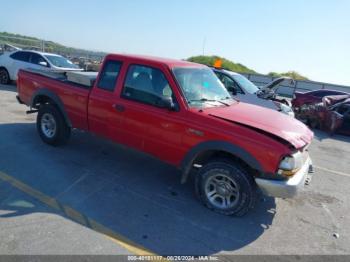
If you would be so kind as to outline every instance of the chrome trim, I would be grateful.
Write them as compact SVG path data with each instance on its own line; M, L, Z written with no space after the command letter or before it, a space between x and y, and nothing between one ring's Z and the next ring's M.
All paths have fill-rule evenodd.
M300 170L293 176L287 180L272 180L259 178L255 178L256 183L264 194L269 196L283 198L290 198L296 196L301 189L302 189L304 185L306 180L310 182L311 178L309 174L309 168L312 163L311 159L309 155L304 164Z

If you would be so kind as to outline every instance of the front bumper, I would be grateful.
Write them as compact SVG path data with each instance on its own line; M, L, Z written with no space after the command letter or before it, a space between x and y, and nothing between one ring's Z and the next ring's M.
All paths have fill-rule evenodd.
M272 180L259 178L255 178L256 183L264 194L269 196L283 198L290 198L296 196L306 183L308 184L311 180L311 176L309 173L312 168L312 162L310 157L308 157L301 169L292 177L287 180Z

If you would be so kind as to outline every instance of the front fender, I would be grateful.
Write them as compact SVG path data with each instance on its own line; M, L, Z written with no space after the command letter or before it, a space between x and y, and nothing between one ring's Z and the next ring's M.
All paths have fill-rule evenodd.
M189 150L183 159L181 163L181 168L182 172L181 183L185 183L186 182L194 162L199 155L205 152L212 151L220 151L228 153L234 156L239 158L247 164L252 168L262 173L263 171L261 165L257 159L244 149L236 145L223 141L209 141L203 142L198 144Z

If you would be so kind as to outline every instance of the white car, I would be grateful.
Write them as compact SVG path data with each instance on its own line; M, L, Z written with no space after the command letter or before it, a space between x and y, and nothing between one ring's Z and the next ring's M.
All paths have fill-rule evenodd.
M62 56L56 54L40 52L36 51L24 50L17 50L17 51L6 53L0 55L0 84L8 84L11 80L16 81L18 72L21 69L28 69L26 68L44 70L56 72L78 71L82 71L84 69L81 69L70 61Z

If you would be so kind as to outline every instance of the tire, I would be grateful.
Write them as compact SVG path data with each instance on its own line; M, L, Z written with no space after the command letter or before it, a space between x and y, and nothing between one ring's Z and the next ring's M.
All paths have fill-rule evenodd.
M256 184L252 176L244 169L234 162L228 159L214 159L202 167L199 171L196 177L196 192L198 197L205 206L214 211L221 214L233 216L244 216L248 211L254 207L257 196Z
M5 85L10 83L11 80L10 79L8 71L4 68L0 68L0 84L5 84Z
M53 146L57 146L66 144L69 139L71 131L70 127L66 123L64 118L62 114L57 107L51 104L45 104L39 107L39 111L37 117L36 126L37 124L37 130L42 140L46 143Z

